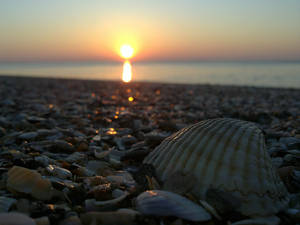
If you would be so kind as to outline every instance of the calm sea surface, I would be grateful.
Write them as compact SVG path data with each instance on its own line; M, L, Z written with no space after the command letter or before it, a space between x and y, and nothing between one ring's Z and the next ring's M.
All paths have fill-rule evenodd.
M188 83L211 84L246 85L253 86L280 87L287 87L300 88L300 63L234 63L206 62L204 63L132 63L132 69L133 81L148 81L172 83ZM54 77L80 79L113 80L121 80L123 66L122 63L0 63L0 75L15 75L45 77Z

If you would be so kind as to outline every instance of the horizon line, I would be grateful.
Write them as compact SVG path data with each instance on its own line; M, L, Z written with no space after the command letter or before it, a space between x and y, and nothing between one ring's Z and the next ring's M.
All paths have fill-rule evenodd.
M218 59L212 60L214 59L190 60L178 59L174 60L170 59L154 60L142 60L126 59L129 61L133 63L201 63L218 62L222 63L228 62L228 63L232 62L247 63L294 63L300 63L300 59L246 59ZM0 59L0 64L5 64L22 63L26 64L27 62L28 64L35 63L88 63L122 63L127 60L5 60L1 61Z

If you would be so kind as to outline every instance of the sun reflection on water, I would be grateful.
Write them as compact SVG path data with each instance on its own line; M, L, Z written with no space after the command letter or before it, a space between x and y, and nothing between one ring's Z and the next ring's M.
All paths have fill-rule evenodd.
M128 81L129 83L132 79L132 67L129 61L125 61L123 65L123 69L122 80L127 83Z

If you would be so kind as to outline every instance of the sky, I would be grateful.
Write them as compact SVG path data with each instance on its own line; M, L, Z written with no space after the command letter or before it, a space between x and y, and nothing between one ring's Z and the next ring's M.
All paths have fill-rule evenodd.
M251 61L267 60L294 61L300 61L300 0L253 0L249 1L237 0L143 0L54 0L0 0L0 62L19 61L120 61L119 49L122 44L130 44L135 50L132 60L137 61Z

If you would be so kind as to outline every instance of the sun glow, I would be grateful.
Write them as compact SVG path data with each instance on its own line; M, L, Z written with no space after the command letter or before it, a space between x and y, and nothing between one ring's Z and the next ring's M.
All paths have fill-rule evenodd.
M125 82L130 82L132 78L132 72L131 65L129 61L125 61L123 65L123 71L122 80Z
M127 59L132 57L134 52L134 49L129 45L122 45L120 49L120 52L122 57Z

